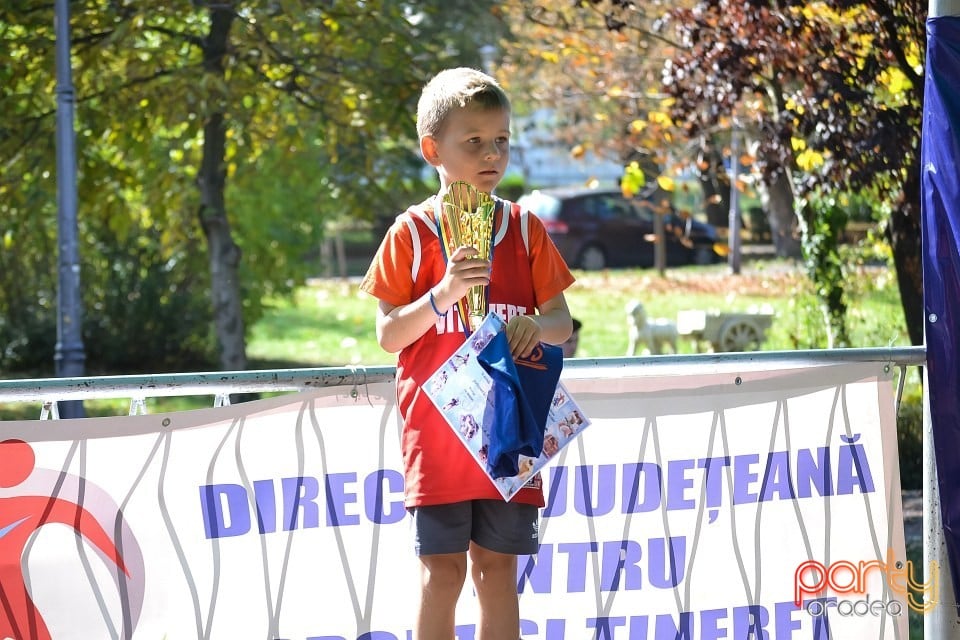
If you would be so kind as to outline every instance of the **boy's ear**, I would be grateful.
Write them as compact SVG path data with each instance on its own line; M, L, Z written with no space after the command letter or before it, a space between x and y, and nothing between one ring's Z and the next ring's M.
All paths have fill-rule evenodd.
M440 163L436 140L431 136L423 136L420 140L420 149L423 157L431 166L438 166Z

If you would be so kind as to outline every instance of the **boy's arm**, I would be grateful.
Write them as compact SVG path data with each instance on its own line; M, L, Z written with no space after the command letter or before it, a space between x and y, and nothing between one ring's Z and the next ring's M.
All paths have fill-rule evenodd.
M437 324L437 310L444 314L448 313L454 303L462 298L470 287L477 285L485 286L489 283L490 269L490 262L486 260L470 259L477 255L477 251L469 247L460 247L451 257L447 264L446 272L440 282L432 286L427 293L405 305L393 305L381 300L378 306L376 329L378 342L383 349L390 353L398 352L418 339Z
M552 344L559 344L565 341L571 334L573 329L571 316L563 292L540 304L538 315L515 316L507 323L506 332L512 355L516 358L529 356L539 342L544 342Z

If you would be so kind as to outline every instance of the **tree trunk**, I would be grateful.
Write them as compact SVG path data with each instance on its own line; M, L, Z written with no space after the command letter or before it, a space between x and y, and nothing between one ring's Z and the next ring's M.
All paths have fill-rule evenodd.
M772 242L777 256L783 258L799 258L801 254L800 242L798 237L796 213L794 209L794 196L789 174L782 169L773 180L762 189L761 198L768 216Z
M204 126L204 134L202 160L198 176L200 195L199 220L207 241L211 276L210 289L214 321L220 350L220 365L222 370L244 370L247 366L245 347L245 333L239 277L240 249L233 240L227 215L224 195L226 176L225 164L226 136L225 116L221 109L209 114ZM214 75L221 81L224 76L223 58L226 52L229 32L234 14L230 7L220 4L210 9L211 17L210 30L204 42L204 68L206 73ZM218 97L212 96L209 104L219 104Z
M723 157L716 145L706 144L697 164L697 173L704 200L707 222L718 228L727 228L729 224L730 192L730 184L729 177L723 163Z
M903 193L900 205L895 207L890 217L888 228L888 235L892 250L906 327L912 345L922 345L924 340L924 324L922 270L921 224L920 207L921 198L920 189L920 172L914 164L904 168L905 180L903 184ZM919 157L919 152L913 157Z

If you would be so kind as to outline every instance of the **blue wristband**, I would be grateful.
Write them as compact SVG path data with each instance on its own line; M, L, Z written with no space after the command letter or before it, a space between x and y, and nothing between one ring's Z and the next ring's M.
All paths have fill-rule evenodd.
M438 308L435 301L434 295L431 288L429 291L429 300L432 308L436 315L441 318L445 318L447 316L447 312L441 312Z

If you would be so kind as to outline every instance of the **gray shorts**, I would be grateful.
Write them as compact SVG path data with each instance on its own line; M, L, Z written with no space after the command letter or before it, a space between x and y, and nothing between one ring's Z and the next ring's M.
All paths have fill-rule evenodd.
M475 500L449 504L418 507L411 509L415 552L416 556L466 552L471 540L485 548L500 553L516 555L536 554L539 547L539 508L533 505L505 502L501 500Z

